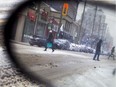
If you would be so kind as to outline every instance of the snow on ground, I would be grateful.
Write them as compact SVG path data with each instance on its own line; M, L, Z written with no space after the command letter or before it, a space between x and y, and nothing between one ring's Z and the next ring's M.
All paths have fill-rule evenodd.
M2 46L1 48L0 46L0 53L3 49Z
M0 87L44 87L46 86L42 86L42 84L38 82L38 83L34 81L33 81L30 79L29 78L25 78L25 77L21 72L20 74L20 70L15 67L13 63L12 64L8 57L5 51L4 52L2 47L0 47Z
M74 53L70 53L70 51L65 51L61 50L63 51L59 50L54 50L56 51L52 52L52 49L48 48L47 51L44 51L45 48L41 47L43 48L35 47L32 48L32 46L26 46L26 49L25 47L24 45L24 47L25 49L21 49L23 48L23 46L21 45L14 45L13 51L15 52L22 53L23 51L23 54L29 54L27 53L34 54L39 54L37 53L42 54L52 54L56 55L54 54L61 55L67 55L80 57L85 58L87 58L87 56L79 54L78 55ZM22 47L21 48L21 46L22 46ZM17 47L18 47L18 48L17 49ZM29 50L30 49L32 50ZM34 49L34 50L33 51L33 49Z
M91 56L86 54L78 53L67 51L56 50L53 53L51 49L48 49L48 51L44 51L44 48L35 47L23 45L15 45L19 47L18 48L17 50L14 46L14 51L17 51L18 53L22 53L28 57L23 58L22 57L23 61L28 62L25 64L29 64L29 62L33 62L34 62L33 66L30 67L40 75L40 73L45 76L47 76L50 78L54 85L57 85L54 87L116 87L116 76L112 74L113 70L115 67L115 61L105 59L101 59L101 61L99 62L93 61L91 57L94 55L92 54ZM75 72L72 74L64 76L64 74L70 71L72 70ZM61 56L61 54L63 58L53 58L55 56L51 54L56 54ZM49 57L53 56L52 58L48 58L48 57L45 58L45 56L48 56L49 53L50 55L50 56ZM84 72L80 71L84 69L88 69ZM41 55L39 54L44 54L48 54L43 56L44 58L42 57L43 55L39 56ZM72 56L75 58L68 58L66 57L70 56L68 57ZM68 59L66 61L64 57L65 57ZM77 69L78 72L74 71ZM61 78L60 74L63 75ZM55 78L55 77L59 77L60 78ZM67 56L63 56L66 55L68 55ZM35 63L36 61L37 63L37 64ZM40 56L41 58L39 58ZM81 58L78 58L79 57ZM31 60L32 58L32 61ZM89 67L91 68L88 68Z
M3 67L11 65L11 62L8 57L5 51L4 52L2 47L0 47L0 67Z
M59 79L59 80L54 81L54 82L56 85L56 87L116 87L116 76L113 76L112 73L112 68L110 67L108 68L104 68L106 69L100 68L94 70L90 70L82 75L76 75L76 74L69 77Z

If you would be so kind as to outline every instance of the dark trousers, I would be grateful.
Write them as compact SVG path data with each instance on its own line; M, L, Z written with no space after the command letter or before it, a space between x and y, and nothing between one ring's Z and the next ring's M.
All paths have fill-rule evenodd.
M94 61L96 57L97 55L97 60L99 60L100 52L98 51L96 51L94 56L93 59Z
M111 53L108 58L109 60L110 56L111 58L112 56L114 61L116 59L114 57L116 56L112 53Z
M47 40L45 46L45 50L47 50L48 46L47 48L47 43L51 43L52 45L52 51L54 51L54 46L53 41L51 41Z

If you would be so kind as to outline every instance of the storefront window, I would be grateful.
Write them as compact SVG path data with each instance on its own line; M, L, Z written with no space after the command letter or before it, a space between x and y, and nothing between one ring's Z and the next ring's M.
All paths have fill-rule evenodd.
M41 20L46 21L47 21L48 17L48 13L49 12L45 11L45 7L44 9L40 9L41 19Z
M36 35L43 36L44 38L45 33L44 35L45 32L46 24L42 23L39 22L37 27L36 34Z
M51 30L52 28L52 24L50 22L48 25L48 29Z
M58 32L58 26L57 25L53 25L52 31L53 30L56 32Z
M34 30L34 22L30 20L26 17L25 24L24 32L23 37L23 41L25 42L29 42L29 41L33 34Z

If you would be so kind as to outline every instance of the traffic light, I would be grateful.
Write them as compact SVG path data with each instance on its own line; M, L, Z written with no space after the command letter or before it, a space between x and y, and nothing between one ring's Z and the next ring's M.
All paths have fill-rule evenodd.
M69 7L68 3L64 3L62 11L62 15L65 16L67 15L68 11L68 7Z

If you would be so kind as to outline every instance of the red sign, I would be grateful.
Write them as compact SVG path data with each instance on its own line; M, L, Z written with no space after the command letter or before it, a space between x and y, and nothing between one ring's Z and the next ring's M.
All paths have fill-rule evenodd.
M30 9L29 8L28 15L28 16L31 21L35 21L36 19L36 12L34 10Z

